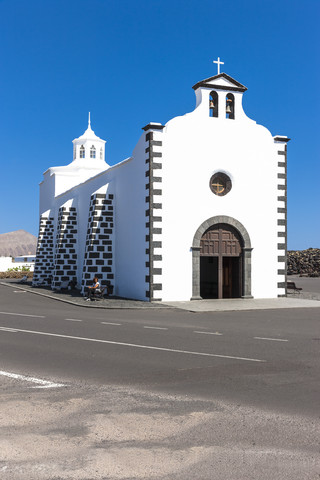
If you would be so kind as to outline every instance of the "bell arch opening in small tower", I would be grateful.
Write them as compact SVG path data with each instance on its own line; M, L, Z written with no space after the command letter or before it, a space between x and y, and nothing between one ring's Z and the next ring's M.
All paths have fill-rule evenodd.
M226 118L230 119L234 119L235 117L235 107L234 96L232 93L228 93L226 96Z
M81 145L80 150L80 158L85 158L85 149L83 145Z
M218 95L216 91L212 91L210 92L209 101L209 116L212 117L218 117Z
M90 149L90 158L95 159L96 157L96 150L93 144L92 147Z

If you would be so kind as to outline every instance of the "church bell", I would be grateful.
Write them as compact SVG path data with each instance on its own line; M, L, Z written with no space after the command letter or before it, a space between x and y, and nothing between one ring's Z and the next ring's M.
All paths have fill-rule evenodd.
M209 104L209 108L214 108L214 104L213 100L210 100Z
M231 99L227 99L226 112L227 113L232 113L231 106L232 99L231 101Z

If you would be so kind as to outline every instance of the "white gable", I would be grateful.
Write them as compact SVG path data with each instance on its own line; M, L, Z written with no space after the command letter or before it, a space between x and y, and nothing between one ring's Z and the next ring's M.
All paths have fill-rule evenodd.
M214 85L219 85L229 87L229 86L234 87L235 85L236 84L227 79L223 77L221 77L211 82L208 82Z

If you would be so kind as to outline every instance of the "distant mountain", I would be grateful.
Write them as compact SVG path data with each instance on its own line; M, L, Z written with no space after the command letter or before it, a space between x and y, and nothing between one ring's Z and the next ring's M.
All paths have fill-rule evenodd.
M19 230L17 231L0 234L0 256L10 256L15 257L21 255L36 255L37 237L23 230Z

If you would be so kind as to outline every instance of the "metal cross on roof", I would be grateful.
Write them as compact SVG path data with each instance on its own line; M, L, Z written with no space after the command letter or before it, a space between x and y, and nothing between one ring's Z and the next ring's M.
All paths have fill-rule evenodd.
M217 61L213 61L213 63L216 63L218 68L218 74L220 74L220 65L225 65L223 64L225 63L220 61L220 57L218 57Z

